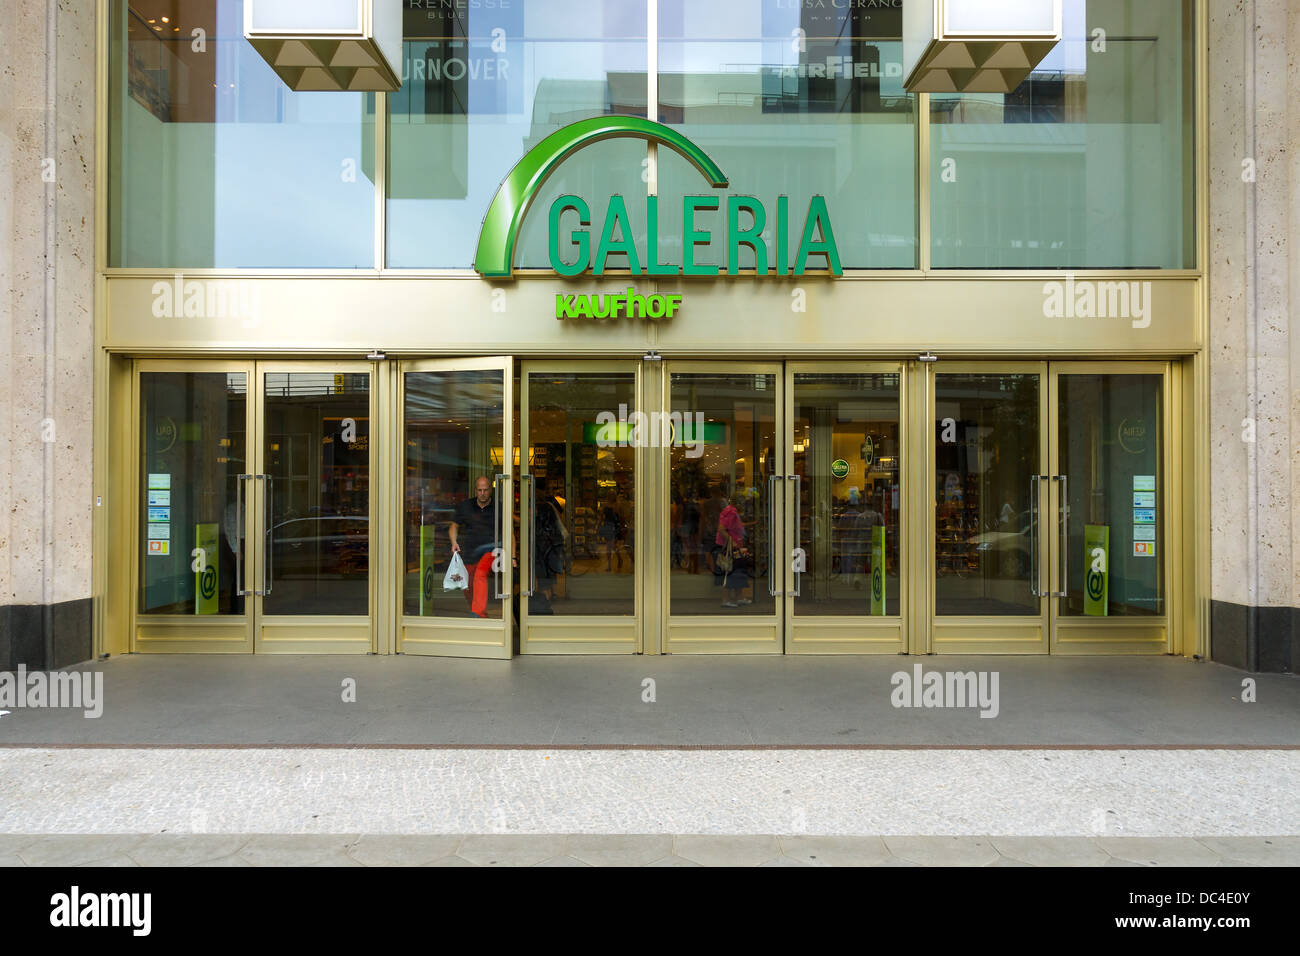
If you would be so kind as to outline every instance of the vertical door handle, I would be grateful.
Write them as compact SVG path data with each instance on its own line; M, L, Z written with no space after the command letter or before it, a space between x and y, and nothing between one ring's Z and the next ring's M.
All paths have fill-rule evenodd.
M236 596L244 596L254 593L253 589L244 588L243 566L244 550L244 508L245 482L255 477L250 474L238 474L237 479L236 502L236 549L235 553L236 589Z
M497 473L494 477L494 526L496 541L496 548L500 553L500 560L498 565L494 554L495 574L494 582L495 592L494 599L504 600L510 597L509 593L502 590L501 583L507 558L504 547L505 541L503 520L506 510L501 507L501 493L505 482L509 479L509 475L505 473Z
M521 561L525 561L529 570L529 589L519 591L522 596L534 596L536 589L536 557L537 545L536 536L537 526L536 485L533 474L523 474L520 481L527 483L530 489L528 510L521 520L521 538L524 538L522 532L526 527L528 531L526 538L528 548L520 548Z
M1068 597L1068 591L1068 475L1056 475L1051 478L1054 483L1059 482L1060 486L1060 497L1058 515L1058 524L1060 535L1059 555L1061 560L1060 581L1061 590L1049 592L1051 597Z
M267 530L267 545L265 559L266 566L263 578L264 588L258 593L263 596L269 595L272 589L274 544L273 539L274 524L273 517L273 476L269 474L257 476L266 482L265 489L265 506L264 510Z
M1030 539L1029 546L1031 561L1031 594L1035 597L1043 597L1042 592L1038 557L1039 547L1039 520L1041 488L1041 476L1036 474L1030 476L1030 492L1029 496L1030 512Z
M795 474L788 477L792 483L794 502L793 512L794 516L794 529L795 549L801 548L801 518L802 476ZM801 596L802 571L793 571L793 561L792 563L792 574L794 574L795 587L792 591L788 592L789 596L797 597Z
M779 475L768 475L768 531L767 554L769 595L775 597L780 593L780 589L775 586L776 580L774 573L777 560L777 553L776 544L778 536L777 517L777 497L775 489L776 482L784 478Z

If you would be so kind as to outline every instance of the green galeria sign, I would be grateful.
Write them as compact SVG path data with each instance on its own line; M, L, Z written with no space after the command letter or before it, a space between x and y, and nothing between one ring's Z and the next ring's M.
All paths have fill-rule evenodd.
M611 267L650 277L722 275L723 266L699 263L699 248L718 240L726 245L726 275L739 275L741 246L752 251L755 275L803 276L811 259L821 260L829 274L843 274L825 197L811 197L792 259L789 198L778 196L773 217L757 197L741 195L689 195L682 198L682 262L661 262L659 197L649 196L644 199L644 211L636 210L646 227L646 248L638 248L634 240L633 213L621 195L607 197L602 228L593 246L591 206L586 199L569 193L554 201L548 215L548 251L550 264L557 274L571 278L587 272L600 277ZM548 177L568 158L587 145L613 138L638 138L669 148L689 161L715 190L730 185L720 168L694 142L668 126L643 118L610 116L579 121L550 134L526 154L504 180L489 207L480 234L474 268L486 278L511 277L517 239L528 208ZM771 222L774 234L771 260L763 234Z
M1085 559L1084 592L1084 614L1092 616L1108 616L1108 592L1109 526L1085 525L1084 537Z

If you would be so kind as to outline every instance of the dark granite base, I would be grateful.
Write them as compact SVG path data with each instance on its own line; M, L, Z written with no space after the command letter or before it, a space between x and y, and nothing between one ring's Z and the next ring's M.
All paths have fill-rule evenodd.
M37 605L12 605L0 607L0 669L11 670L21 664L31 669L56 669L89 660L93 657L92 600L88 598L49 606ZM53 659L47 661L45 641L47 619L51 623L53 643Z
M1278 607L1250 607L1228 602L1211 601L1211 660L1251 672L1294 673L1300 670L1300 608Z

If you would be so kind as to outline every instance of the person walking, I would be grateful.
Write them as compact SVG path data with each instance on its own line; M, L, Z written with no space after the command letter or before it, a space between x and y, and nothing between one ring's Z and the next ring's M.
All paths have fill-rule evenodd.
M745 528L738 510L731 502L729 497L724 495L721 500L722 508L719 514L715 542L720 548L717 559L724 596L722 607L731 608L752 604L752 600L741 596L748 583L748 550L744 544Z
M472 614L480 618L486 618L488 581L498 544L496 537L496 514L493 497L493 484L487 476L479 476L475 482L475 494L457 505L449 533L453 553L461 552L471 579L471 587L464 591Z

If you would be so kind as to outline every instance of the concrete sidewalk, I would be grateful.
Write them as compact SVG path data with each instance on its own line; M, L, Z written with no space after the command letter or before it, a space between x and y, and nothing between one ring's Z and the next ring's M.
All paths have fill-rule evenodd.
M525 657L506 662L389 656L127 656L76 668L103 671L105 704L101 719L84 719L80 710L16 710L0 719L0 745L425 746L509 747L748 746L1091 746L1300 746L1300 678L1289 675L1250 675L1219 665L1171 657L1107 658L983 657ZM981 718L977 709L894 708L891 675L919 666L925 671L992 671L1000 677L997 718ZM1257 703L1242 703L1243 680L1255 683ZM355 702L344 701L344 681L355 680ZM654 702L646 702L647 680L653 681Z
M1095 838L731 836L683 835L386 835L364 834L302 836L255 834L223 835L116 835L0 836L0 866L241 866L936 866L1300 866L1300 838Z

